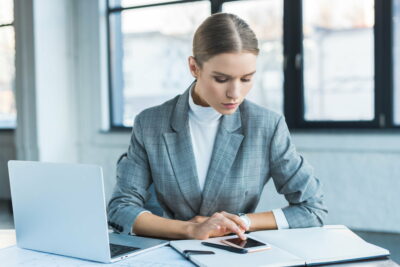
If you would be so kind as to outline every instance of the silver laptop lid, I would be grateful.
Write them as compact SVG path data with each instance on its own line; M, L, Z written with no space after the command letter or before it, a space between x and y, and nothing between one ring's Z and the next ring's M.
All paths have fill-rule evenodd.
M102 172L99 166L79 164L68 164L21 161L9 161L8 165L17 241L18 247L104 262L110 262L109 242Z

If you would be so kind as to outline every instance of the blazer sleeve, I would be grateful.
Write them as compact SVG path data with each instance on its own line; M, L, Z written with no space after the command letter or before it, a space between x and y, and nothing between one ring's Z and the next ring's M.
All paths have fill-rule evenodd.
M136 116L135 121L127 154L120 159L117 165L117 178L113 193L108 205L108 216L109 224L115 231L129 234L139 214L147 210L143 208L144 204L150 197L148 190L152 182L149 164L147 154L143 144L143 140L142 131L140 123L140 116Z
M281 116L278 122L271 140L270 153L270 165L271 175L278 193L283 194L290 205L282 209L290 228L296 228L322 226L328 212L323 200L323 194L320 181L314 176L313 169L302 156L298 154L291 140L289 131L283 116Z

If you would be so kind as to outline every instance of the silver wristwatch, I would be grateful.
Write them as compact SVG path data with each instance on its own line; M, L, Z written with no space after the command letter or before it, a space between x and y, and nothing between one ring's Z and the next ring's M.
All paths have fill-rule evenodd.
M249 217L244 213L238 213L237 215L239 216L242 221L246 224L248 230L249 228L250 230L251 222L251 221Z

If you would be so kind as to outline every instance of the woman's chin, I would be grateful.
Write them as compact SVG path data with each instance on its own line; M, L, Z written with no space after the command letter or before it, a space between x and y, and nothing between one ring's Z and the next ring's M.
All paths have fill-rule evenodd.
M230 115L236 112L237 108L233 108L235 109L222 109L216 110L223 115Z

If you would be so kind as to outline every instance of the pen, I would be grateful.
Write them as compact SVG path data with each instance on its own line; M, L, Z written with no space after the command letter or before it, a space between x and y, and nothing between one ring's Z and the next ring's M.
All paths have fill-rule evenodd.
M183 253L185 256L185 257L189 259L191 255L207 255L214 254L216 253L212 251L208 251L192 250L184 250Z
M200 243L206 246L217 248L225 250L236 253L244 254L248 252L246 249L232 247L224 245L217 244L208 242L202 242Z

